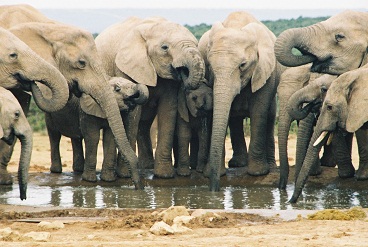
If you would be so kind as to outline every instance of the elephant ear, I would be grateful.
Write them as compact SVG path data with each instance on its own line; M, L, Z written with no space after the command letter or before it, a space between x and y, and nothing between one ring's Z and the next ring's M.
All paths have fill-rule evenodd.
M213 87L213 75L210 74L212 73L209 69L209 63L207 57L208 52L210 47L209 40L210 31L208 31L203 34L198 43L198 47L202 57L205 63L205 77L208 81L208 84L211 84Z
M136 82L142 84L149 86L156 86L157 82L157 76L156 71L150 58L146 46L146 42L142 35L141 29L137 28L132 30L121 40L121 44L118 52L115 58L115 63L118 68Z
M53 54L53 46L51 42L46 38L45 32L48 28L47 27L54 24L35 23L25 23L17 25L9 29L12 33L25 43L36 53L48 62L56 67L56 63Z
M251 88L253 93L255 92L264 86L266 82L270 77L275 68L276 64L276 58L274 54L274 47L275 37L264 25L257 23L251 23L242 28L243 32L244 31L253 33L256 37L258 42L258 62L254 71L253 72L251 82Z
M184 86L181 86L178 92L178 111L179 115L185 122L189 122L189 114L186 102L186 98Z
M368 121L368 111L366 110L366 106L368 103L368 90L366 84L368 80L368 69L363 69L367 75L360 75L351 86L349 94L348 105L348 116L346 122L346 131L353 133L359 129L363 125Z
M81 97L80 98L80 104L81 108L86 114L95 116L97 117L106 119L106 116L102 109L90 95L86 94L83 93Z

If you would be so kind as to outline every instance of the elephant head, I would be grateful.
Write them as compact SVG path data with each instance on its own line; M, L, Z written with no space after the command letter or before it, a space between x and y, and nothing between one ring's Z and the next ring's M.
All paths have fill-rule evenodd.
M129 78L134 81L149 86L156 86L158 76L165 79L172 79L182 81L187 89L192 89L197 88L204 77L204 62L197 47L197 41L193 34L186 28L178 24L166 20L162 18L155 18L141 19L133 17L123 22L115 24L104 31L96 38L96 43L99 51L104 56L105 68L110 76L121 76Z
M137 105L141 105L145 104L148 100L149 94L147 86L141 84L137 84L130 81L126 79L119 77L112 77L109 81L110 85L120 110L126 112L133 110ZM80 100L81 109L86 113L90 115L96 116L102 118L106 118L106 116L99 105L95 102L91 96L83 94Z
M280 34L275 44L275 54L279 62L286 66L298 66L309 63L313 63L310 71L339 75L346 72L360 67L368 62L368 28L366 24L368 21L368 13L353 11L345 11L321 22L307 27L289 29ZM298 49L302 54L301 56L292 54L292 48Z
M137 156L130 146L123 125L118 106L108 82L108 78L105 71L102 66L100 57L97 50L92 34L75 27L57 23L24 23L8 29L21 39L25 41L35 52L57 67L67 80L69 85L70 90L80 97L82 93L90 95L100 106L105 115L111 129L114 135L116 144L119 150L127 160L131 166L132 177L135 184L136 188L141 187L137 167Z
M12 33L5 29L0 28L0 37L1 41L0 48L0 85L5 88L21 88L27 91L32 90L36 104L43 110L47 112L51 112L59 110L64 107L68 99L69 95L67 82L59 70L49 63L36 53L20 39ZM51 96L47 97L42 95L39 88L35 82L39 82L51 90Z
M32 129L18 101L11 92L4 88L0 86L0 138L9 144L9 145L13 143L15 137L19 138L21 145L21 154L19 163L18 176L19 185L20 193L20 199L25 201L26 197L28 177L28 172L31 158L33 137L32 136Z
M199 42L199 46L207 64L208 70L206 75L213 86L214 105L213 114L213 123L210 154L211 176L219 178L221 162L223 156L224 142L230 109L235 96L239 94L241 90L250 84L252 93L256 92L262 88L270 77L274 70L276 65L276 61L273 50L274 46L275 36L262 24L245 12L236 12L228 17L223 23L217 23L212 26L211 30L204 34ZM232 19L239 20L239 16L243 16L245 21L240 29L238 21L231 22ZM210 190L219 190L218 185L211 180Z
M365 105L368 99L367 97L368 93L366 87L366 83L368 79L368 70L367 66L363 67L343 74L333 81L327 93L321 109L321 112L308 148L305 160L296 181L294 192L289 202L295 203L300 195L308 177L309 172L324 142L330 142L332 138L332 134L339 130L346 131L352 133L356 132L360 128L368 121L368 114Z

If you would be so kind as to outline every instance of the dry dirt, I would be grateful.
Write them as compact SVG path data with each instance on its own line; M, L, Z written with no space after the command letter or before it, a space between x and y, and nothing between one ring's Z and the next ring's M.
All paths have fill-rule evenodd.
M307 216L316 212L309 211L291 220L286 220L279 215L277 211L267 217L256 214L252 214L227 211L216 211L221 216L215 220L193 220L186 225L193 230L182 234L164 235L154 235L149 230L154 223L161 220L157 213L163 209L154 210L142 209L116 209L48 208L0 205L0 231L9 226L14 233L1 240L1 246L80 246L173 246L368 246L368 224L366 216L367 209L357 209L362 215L358 219L341 217L333 218L345 212L341 211L325 211L319 214L328 216L330 220L309 220ZM35 133L34 140L34 149L30 172L49 172L49 145L47 136ZM71 171L72 153L70 141L66 138L62 138L61 146L63 163L63 171ZM40 242L19 236L32 231L39 232L48 232L51 236L46 242ZM65 227L61 229L47 230L37 227L39 221L60 221L64 223ZM20 148L18 143L9 170L13 172L17 171L17 166ZM290 143L289 157L295 157L295 137L291 137ZM356 147L354 147L354 164L356 161ZM101 148L99 148L99 164L101 160ZM231 144L226 144L228 150Z

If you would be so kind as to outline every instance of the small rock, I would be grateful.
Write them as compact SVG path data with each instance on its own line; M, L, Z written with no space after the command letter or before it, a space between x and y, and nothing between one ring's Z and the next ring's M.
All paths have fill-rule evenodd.
M175 234L176 233L184 233L193 231L193 230L189 228L184 226L181 224L175 224L175 223L171 226Z
M191 216L195 217L199 217L207 213L207 211L203 209L197 209L193 211L191 215Z
M90 240L94 239L95 237L95 235L87 235L87 239Z
M24 233L23 237L28 238L30 238L35 241L44 242L48 241L50 239L51 235L49 232L30 232L25 234Z
M7 228L0 229L0 236L3 238L9 236L11 234L12 234L13 231L12 230L10 227L5 227Z
M175 217L180 216L189 216L188 210L183 206L172 206L158 214L160 215L158 216L162 216L163 221L167 223L168 224L172 224Z
M183 225L189 224L190 220L194 219L196 217L190 216L178 216L174 218L173 222L174 224Z
M157 222L150 228L150 232L156 235L165 235L174 234L174 231L169 225L162 221L158 222Z
M65 227L64 223L60 221L49 222L45 221L41 221L37 226L43 229L61 229Z

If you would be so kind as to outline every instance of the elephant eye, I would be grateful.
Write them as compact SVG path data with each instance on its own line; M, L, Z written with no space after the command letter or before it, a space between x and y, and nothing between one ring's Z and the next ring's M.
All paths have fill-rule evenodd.
M328 111L332 111L333 108L332 105L327 105L327 109Z
M78 61L78 68L82 69L86 67L86 61L82 59L81 59L79 60Z
M116 85L115 86L114 90L117 92L120 92L121 90L120 86Z
M324 86L322 86L321 89L321 93L326 93L327 92L327 88Z
M165 44L164 43L161 47L162 50L167 51L169 48L169 46Z
M19 118L21 114L19 110L17 110L18 111L15 111L14 115L16 120L17 119Z
M196 101L197 99L197 95L193 95L192 98L193 101Z
M12 59L17 59L18 56L17 53L14 52L10 54L9 53L9 57Z
M248 64L246 62L242 62L239 66L239 69L243 70L246 66Z
M340 42L346 37L342 34L336 34L335 37L336 42Z

